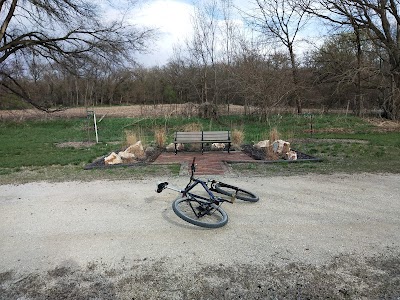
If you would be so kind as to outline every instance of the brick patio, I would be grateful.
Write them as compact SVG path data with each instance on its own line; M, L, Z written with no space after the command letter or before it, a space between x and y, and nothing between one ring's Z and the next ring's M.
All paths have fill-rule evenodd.
M233 151L229 153L226 151L212 151L208 152L204 152L202 155L200 152L179 152L175 155L174 153L169 152L165 152L161 153L157 159L152 164L173 164L180 163L182 167L181 168L181 174L184 175L189 174L190 165L194 157L196 157L196 175L221 175L229 172L230 170L229 166L226 162L240 162L253 161L255 160L243 152L239 151Z

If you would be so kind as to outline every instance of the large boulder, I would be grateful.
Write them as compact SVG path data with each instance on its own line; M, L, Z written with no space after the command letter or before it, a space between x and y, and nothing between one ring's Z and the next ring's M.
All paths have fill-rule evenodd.
M123 163L130 163L134 161L135 159L135 155L132 153L124 151L122 151L118 153L118 156L122 159Z
M283 155L288 152L290 151L290 143L283 140L277 140L273 142L272 145L273 152L279 155Z
M120 156L118 155L114 152L112 152L109 156L105 157L104 160L105 165L110 165L121 164L123 162Z
M124 152L134 154L135 157L139 159L143 159L145 156L145 152L142 144L140 140L133 145L129 146Z
M297 154L295 151L291 151L289 142L282 140L276 140L271 143L270 140L262 140L252 146L257 149L261 149L265 150L270 158L271 159L275 159L282 158L292 160L296 160L297 158Z
M264 141L260 141L256 144L254 144L254 148L258 149L265 148L269 147L270 145L270 141L268 140L262 140Z
M284 158L284 159L289 160L297 160L297 153L295 151L291 150L290 151L285 153Z

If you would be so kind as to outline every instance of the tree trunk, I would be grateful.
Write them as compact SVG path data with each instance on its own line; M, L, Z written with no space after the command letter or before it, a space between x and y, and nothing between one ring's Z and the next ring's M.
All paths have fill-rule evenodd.
M299 87L298 72L295 57L292 44L289 44L288 51L289 49L290 58L291 62L292 74L294 87L295 93L295 98L297 110L297 113L300 114L302 113L302 106L301 99L299 93Z
M399 103L400 97L400 74L398 73L394 73L393 75L392 73L391 87L391 91L390 96L388 100L387 110L388 116L389 119L396 120L400 118L400 107Z

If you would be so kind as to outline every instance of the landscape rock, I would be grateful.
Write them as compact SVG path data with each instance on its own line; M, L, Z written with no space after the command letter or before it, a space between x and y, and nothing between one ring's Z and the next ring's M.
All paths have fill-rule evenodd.
M254 147L257 149L265 148L270 146L270 141L268 140L262 140L264 141L260 141L256 144L254 144Z
M171 143L165 147L166 151L169 152L173 152L175 149L174 143Z
M133 145L129 146L125 151L125 152L134 154L135 157L139 159L141 159L145 157L145 154L143 146L140 140Z
M292 151L291 151L289 142L282 140L275 140L275 141L271 143L270 140L263 140L253 145L254 148L259 150L263 150L267 149L270 156L272 156L276 158L274 159L278 159L278 157L281 157L285 159L290 159L287 157L290 157L293 161L296 154L296 152Z
M279 155L285 154L286 153L290 151L290 143L283 140L277 140L273 142L272 145L273 152Z
M223 143L212 143L211 148L213 150L221 150L225 148L225 144Z
M157 150L153 147L150 146L146 148L145 151L146 156L150 156L148 155L151 154L155 152Z
M285 153L284 158L284 159L289 160L297 160L297 153L295 151L291 150L290 151Z
M122 162L122 161L121 157L114 152L112 152L109 156L105 157L104 160L105 165L110 165L121 164Z
M166 146L166 151L169 152L174 152L175 150L175 145L174 143L170 143L170 144ZM184 144L180 143L178 143L177 146L177 150L184 150Z
M118 153L118 155L122 160L125 163L129 163L134 161L135 159L135 155L132 153L124 151L122 151Z

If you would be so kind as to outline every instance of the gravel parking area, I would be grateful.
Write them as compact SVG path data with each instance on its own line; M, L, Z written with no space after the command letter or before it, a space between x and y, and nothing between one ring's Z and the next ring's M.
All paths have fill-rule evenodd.
M235 176L218 176L220 180L253 191L261 197L258 203L237 202L223 205L229 216L228 225L218 229L206 230L184 222L173 213L171 204L177 193L167 190L158 195L155 191L157 181L168 181L181 188L187 183L187 177L161 178L149 178L141 180L48 183L44 182L0 186L0 299L147 299L224 299L313 298L374 299L378 298L397 299L400 295L400 174L364 174L352 175L336 174L262 178L246 178Z

